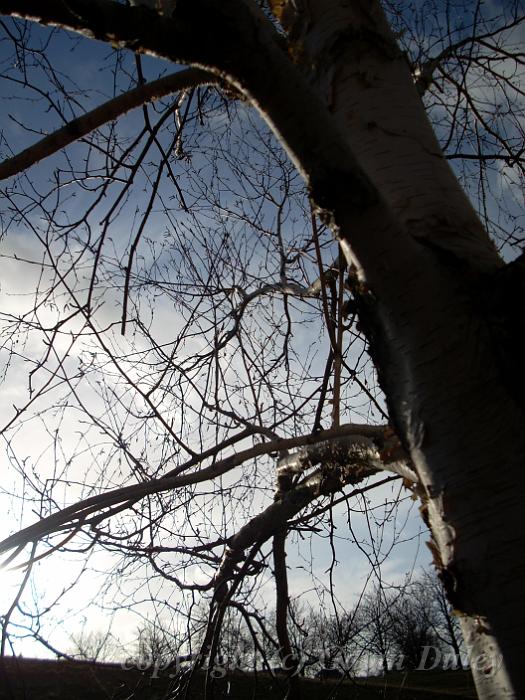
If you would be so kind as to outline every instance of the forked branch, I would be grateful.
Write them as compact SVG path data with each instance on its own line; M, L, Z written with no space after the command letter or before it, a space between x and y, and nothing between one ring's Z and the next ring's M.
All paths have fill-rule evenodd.
M322 431L314 435L282 439L260 443L188 474L183 474L181 466L161 478L112 490L89 498L67 507L29 526L0 542L0 553L14 549L19 550L27 544L64 530L77 530L111 516L116 505L123 504L126 508L148 495L176 489L217 478L249 460L262 455L282 455L278 463L278 488L274 503L251 520L230 542L231 553L225 559L218 576L229 578L223 568L233 570L248 545L259 540L262 532L265 540L317 497L333 493L380 471L394 472L411 482L417 482L417 478L396 438L388 426L376 426L348 424L335 429ZM282 489L283 479L289 479L291 488ZM299 451L286 456L286 452L298 447ZM311 473L306 472L317 464L321 465Z

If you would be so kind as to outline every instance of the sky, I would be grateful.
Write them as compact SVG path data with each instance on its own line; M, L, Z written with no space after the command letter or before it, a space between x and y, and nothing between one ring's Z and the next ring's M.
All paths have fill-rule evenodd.
M205 448L214 440L213 421L206 409L207 430L198 431L199 392L214 373L205 378L191 368L193 357L206 351L210 335L208 302L204 300L198 323L184 336L184 326L199 303L187 301L187 283L201 274L204 259L214 260L212 281L229 274L232 309L237 301L236 285L252 290L261 276L265 283L279 281L279 251L284 247L296 283L312 275L312 257L293 263L293 251L305 237L300 184L249 110L240 104L231 131L225 109L210 109L208 131L190 130L180 158L172 164L197 215L186 214L167 174L162 181L137 256L137 286L142 283L143 306L132 304L130 315L140 311L149 334L131 331L123 339L118 332L123 303L122 272L126 251L138 232L159 161L145 161L134 188L112 217L103 272L98 280L97 327L107 329L108 342L126 369L145 387L163 361L169 373L174 371L151 346L148 334L162 347L176 347L175 359L195 383L184 385L187 413L183 415L176 379L159 402L184 437L199 439ZM120 370L102 354L85 325L75 317L52 343L56 354L49 367L67 354L66 367L73 381L56 383L16 427L6 432L0 457L6 494L0 497L0 539L44 513L91 493L82 483L96 471L98 488L114 487L130 478L129 468L120 462L111 439L120 434L157 471L169 465L167 446L153 444L158 426L145 435L139 421L125 415L144 415L144 404L113 380ZM311 580L325 583L332 574L343 606L351 606L367 583L378 578L400 584L407 574L429 564L428 537L411 494L395 483L376 490L366 507L357 499L353 512L336 508L332 523L325 519L316 534L298 533L289 540L288 561L292 597L304 593L310 604L329 604L328 596L315 591ZM2 158L31 144L38 135L21 125L46 132L62 123L56 107L63 108L65 117L88 109L133 84L137 72L131 55L116 55L107 46L58 33L47 44L48 30L33 28L32 43L43 47L37 67L28 65L36 85L53 94L54 108L42 95L22 84L25 61L15 62L7 41L0 44L2 130L0 154ZM155 615L152 599L170 601L161 616L178 604L177 593L169 583L159 591L155 580L149 589L139 568L119 574L108 590L106 570L123 566L118 555L98 550L89 554L57 551L37 564L21 599L25 610L42 610L42 637L58 650L70 649L70 635L83 628L94 632L108 627L129 649L142 618ZM35 288L45 289L51 278L49 270L40 268L41 253L31 228L43 238L48 231L46 216L52 208L65 230L97 197L109 165L94 143L70 146L67 153L78 175L85 161L99 170L92 181L68 180L68 158L62 154L36 165L30 172L32 185L20 184L35 197L47 191L47 214L27 197L9 192L24 210L24 220L4 235L0 271L0 314L6 329L33 304ZM249 327L253 333L252 352L267 353L269 365L283 343L278 332L268 333L273 312L293 318L292 354L272 367L274 382L284 381L286 361L300 380L306 356L310 375L322 375L327 340L319 334L314 308L295 303L285 310L280 299L255 304ZM3 360L11 359L2 389L3 419L9 418L29 397L27 356L32 359L34 389L50 378L38 365L49 343L49 332L23 331L1 347ZM70 229L68 242L74 255L60 260L80 290L89 282L91 254L108 210L107 197L98 202L87 224ZM229 386L240 413L246 410L237 383L248 373L239 356L224 350L222 382ZM380 418L355 389L350 390L345 420L357 422ZM25 572L0 570L0 607L6 611ZM63 290L56 302L41 306L37 322L49 329L65 312ZM130 141L144 122L139 109L120 120L114 136ZM14 652L29 655L52 655L52 650L31 639L15 639L21 632L14 627ZM488 180L507 205L515 195L508 187L509 175L500 171L499 180L492 171ZM264 467L253 498L258 508L272 496ZM168 69L161 61L143 59L144 76L152 79ZM277 200L276 176L284 176L293 204L281 205ZM357 339L349 355L373 385L374 380L361 357L362 348ZM243 274L229 270L227 256L243 253ZM211 531L222 526L214 508L201 516ZM239 502L227 501L228 513L240 519L246 490ZM271 606L274 593L267 579L259 598ZM505 227L492 196L487 214ZM323 241L325 261L336 254L325 233ZM55 65L61 84L49 80L48 63ZM50 499L46 479L60 480ZM329 574L333 558L329 535L333 535L337 564ZM72 390L82 396L83 413L78 400L65 399ZM437 120L447 111L443 105L433 104ZM226 333L232 315L217 320ZM60 236L52 245L57 260L62 242ZM293 392L281 391L275 400L285 402ZM276 159L275 171L267 169L269 153ZM273 338L276 346L260 344L259 338ZM260 411L269 411L261 389ZM249 150L251 168L240 166ZM169 134L162 131L161 144L168 145ZM260 191L270 195L260 207ZM140 361L125 360L131 351ZM103 132L113 138L113 124ZM154 108L149 109L152 121L158 118ZM72 102L60 96L64 87ZM89 411L99 422L85 419ZM173 255L175 243L183 253Z

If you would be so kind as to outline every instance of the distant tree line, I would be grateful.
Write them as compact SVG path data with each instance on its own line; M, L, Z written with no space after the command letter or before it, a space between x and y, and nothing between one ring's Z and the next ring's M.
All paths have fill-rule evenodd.
M248 619L244 617L234 608L229 608L224 621L216 662L218 669L252 671L289 672L306 676L326 677L386 674L391 671L420 669L464 668L467 664L457 618L452 611L439 581L434 573L426 571L408 584L393 586L378 582L364 594L353 608L342 611L333 600L329 606L314 607L297 599L290 602L290 627L291 655L283 659L275 631L275 611ZM145 623L138 628L136 641L127 660L128 664L156 674L180 664L182 669L199 647L200 638L206 626L205 613L203 608L195 614L190 635L178 636L167 631L158 621ZM107 636L103 638L95 633L84 633L73 637L73 655L85 659L115 658L115 650Z

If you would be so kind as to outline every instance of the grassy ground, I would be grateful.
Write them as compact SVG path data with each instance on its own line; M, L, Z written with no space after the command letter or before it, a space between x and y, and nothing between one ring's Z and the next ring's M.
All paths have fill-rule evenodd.
M470 671L415 671L410 673L393 673L384 678L371 678L366 680L367 687L386 688L395 693L391 696L396 698L395 689L410 689L408 697L425 698L450 697L477 698L472 677ZM391 697L389 694L384 697Z
M115 664L92 664L81 662L30 660L7 657L0 669L0 700L161 700L165 695L171 681L169 670L159 673L159 678L152 678L151 672L142 674L135 670L126 670ZM393 673L385 678L350 680L342 682L301 679L301 700L436 700L440 698L476 698L470 673L460 671L438 672ZM283 678L273 678L266 674L244 674L236 673L214 683L214 699L227 698L231 700L279 700L285 696L286 682ZM197 700L203 697L203 679L201 675L185 700Z

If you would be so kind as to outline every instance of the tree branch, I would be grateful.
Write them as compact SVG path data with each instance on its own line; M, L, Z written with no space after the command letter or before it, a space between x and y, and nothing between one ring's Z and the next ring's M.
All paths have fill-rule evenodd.
M185 21L183 12L179 12L179 7L185 4L179 0L176 11L177 17L175 21L143 5L130 7L111 0L49 0L43 3L38 0L0 0L0 13L33 21L43 25L56 26L78 33L88 38L103 41L117 48L125 48L138 52L163 57L178 63L196 63L196 59L201 50L195 34L199 29L199 24ZM203 22L206 20L205 10L200 0L191 0ZM220 28L216 27L217 37L211 44L215 46L220 35ZM208 53L209 47L204 52Z
M448 46L440 52L437 56L429 59L420 66L416 82L416 86L420 95L423 96L430 86L432 82L434 73L438 67L448 59L456 54L457 51L465 46L472 45L477 43L483 45L487 39L494 37L518 26L525 20L525 16L521 16L508 23L489 32L479 35L468 36ZM499 47L496 48L505 55L510 56Z
M378 194L358 165L322 100L282 50L277 32L252 1L226 0L218 4L213 0L178 0L173 16L169 19L144 6L128 7L109 0L50 0L44 5L36 0L0 0L0 12L71 30L88 37L101 40L118 47L204 68L231 83L250 98L282 140L300 171L311 185L314 175L322 190L326 188L333 194L332 178L344 180L345 200L351 191L352 205L361 211L378 204ZM291 88L294 92L294 109L283 108L282 94L288 94ZM331 206L334 202L316 201L319 206ZM253 49L255 44L259 48L255 60Z
M323 431L313 435L281 439L257 444L187 475L180 475L180 467L161 478L153 479L148 482L123 487L94 496L67 507L23 529L0 542L0 553L19 548L53 533L72 528L77 529L90 523L88 516L96 514L95 520L97 524L112 513L100 514L104 509L110 509L116 505L126 503L130 505L146 496L215 479L248 460L266 454L278 454L297 447L303 447L300 452L279 462L279 471L291 469L297 473L305 471L308 466L333 457L334 451L353 450L356 446L365 451L369 466L366 476L381 470L393 471L413 481L417 480L413 471L407 466L401 468L399 444L388 426L372 426L356 424L347 424L339 428ZM317 472L304 478L299 487L295 489L290 512L285 508L283 522L296 513L316 495L321 495L327 487L328 482L320 480ZM339 489L346 483L353 483L350 475L336 477L332 474L331 479L336 487L334 478L339 479ZM304 503L296 510L298 502Z
M206 84L216 83L217 79L210 73L194 68L180 71L142 85L112 99L89 112L69 122L63 127L55 131L15 156L0 163L0 181L21 172L48 156L58 151L108 122L147 102L155 100L174 92Z
M300 690L298 685L297 670L299 659L294 656L288 630L288 615L289 601L288 580L286 564L286 550L285 546L287 530L284 528L274 534L272 549L273 553L276 594L276 630L280 646L279 651L282 664L287 673L289 689L286 696L287 700L298 700L300 696Z

